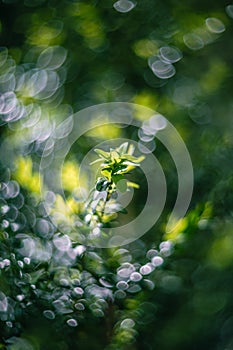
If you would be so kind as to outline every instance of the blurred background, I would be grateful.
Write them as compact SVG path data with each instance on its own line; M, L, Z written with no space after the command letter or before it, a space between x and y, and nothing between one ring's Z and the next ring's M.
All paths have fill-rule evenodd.
M1 211L0 246L0 319L1 349L19 350L48 349L130 349L193 350L198 349L233 350L233 191L232 93L233 89L233 3L223 0L191 0L187 2L147 0L99 0L87 1L65 0L0 0L0 205ZM75 244L80 238L75 230L70 228L73 213L83 215L83 205L74 189L81 186L87 194L90 189L85 173L78 181L79 165L89 150L102 141L120 137L126 138L146 145L159 161L166 176L168 190L165 208L156 225L139 240L119 249L108 250L94 249L86 250L85 246ZM56 143L51 136L58 125L69 117L87 107L106 102L130 102L151 108L167 118L177 129L189 150L194 170L194 192L188 212L171 235L165 232L166 223L175 203L178 184L176 170L169 153L156 138L144 135L132 126L125 128L110 124L87 133L71 147L62 167L62 183L67 201L48 190L46 200L41 202L39 168L42 155L51 156L55 148L65 149L64 139L70 128L69 122L56 135ZM143 208L147 194L147 186L138 169L134 176L140 186L129 209L129 220ZM48 218L45 208L48 203L54 204L65 233L62 237ZM126 282L129 270L141 274L130 276L132 285ZM138 118L142 123L146 117L139 114Z

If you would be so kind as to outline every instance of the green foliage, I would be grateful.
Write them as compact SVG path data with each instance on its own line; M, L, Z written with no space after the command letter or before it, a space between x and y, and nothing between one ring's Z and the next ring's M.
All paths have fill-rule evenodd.
M115 199L117 192L123 190L118 185L130 171L139 166L144 157L133 157L134 148L125 143L109 152L96 150L101 157L101 169L109 168L108 177L103 177L96 180L96 191L90 193L88 201L82 210L79 220L79 232L61 233L53 224L46 213L44 205L32 190L26 186L23 191L16 180L12 180L10 170L6 168L1 168L1 229L0 266L1 280L0 303L0 318L3 325L2 334L9 334L6 344L8 349L26 349L46 347L51 350L59 341L60 337L55 334L60 327L66 327L65 332L69 335L68 326L72 329L80 328L78 332L77 344L83 343L83 348L89 348L91 340L85 345L79 337L89 329L91 318L104 319L101 323L103 328L103 339L97 348L105 347L111 349L124 348L134 342L137 335L136 323L139 316L135 309L139 307L140 301L140 294L144 290L151 290L155 287L149 276L156 269L163 264L163 254L154 250L147 252L144 244L138 240L131 251L127 245L123 248L96 249L80 244L79 239L81 235L94 234L102 234L99 229L110 223L116 216L118 211L124 212ZM53 340L47 340L49 335L43 325L54 328ZM30 165L30 171L26 174L30 184L34 176ZM25 329L22 336L16 337L21 328ZM15 178L22 179L17 167ZM69 346L69 340L65 337L65 346ZM105 196L97 199L98 192ZM38 314L35 320L34 313ZM43 331L43 337L39 336ZM25 233L21 233L22 228Z
M133 156L134 151L134 147L126 142L115 149L110 148L110 152L103 151L102 149L94 149L100 158L91 163L101 162L101 169L100 171L103 176L98 178L95 187L98 192L105 192L105 198L99 197L99 201L97 200L93 211L92 209L92 214L98 216L102 223L106 223L116 218L115 210L123 213L127 213L126 209L115 203L114 198L117 198L117 192L119 191L123 193L126 192L129 187L140 188L135 182L128 181L125 179L125 175L132 171L135 167L139 167L141 162L144 158L144 156L137 157ZM88 202L89 206L92 206L92 203Z

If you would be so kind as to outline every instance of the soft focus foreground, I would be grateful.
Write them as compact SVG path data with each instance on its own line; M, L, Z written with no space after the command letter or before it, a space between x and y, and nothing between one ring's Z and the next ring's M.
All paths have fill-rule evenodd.
M0 348L14 350L65 349L160 349L164 350L209 349L220 350L233 348L233 331L232 278L233 274L232 115L232 66L233 4L227 1L193 1L189 4L172 1L93 1L1 0L0 5L0 147L0 221ZM194 191L189 209L172 231L167 230L167 225L175 204L180 184L184 179L173 156L178 147L177 139L170 135L169 144L164 144L159 135L166 131L166 119L176 128L186 145L193 163L194 179ZM133 237L115 237L111 244L99 244L100 228L116 230L119 224L126 225L141 214L149 196L165 202L164 208L149 230ZM129 140L135 145L137 158L125 160L135 165L139 156L142 167L135 166L124 181L121 173L125 168L114 170L117 197L124 209L109 201L107 209L102 194L112 181L108 167L118 163L119 153L105 154ZM152 116L138 107L133 112L131 121L124 106L115 110L117 119L122 117L122 122L113 123L102 109L98 119L87 117L93 124L84 130L79 112L86 108L105 103L109 104L118 102L147 107L156 112ZM142 164L151 158L161 178L156 193L152 193ZM95 148L107 163L101 173L98 163L90 164L96 160ZM166 198L159 192L165 181L160 170L162 169L167 188ZM74 128L74 119L79 139L71 139ZM121 155L133 156L126 147ZM152 218L145 216L145 224ZM107 242L110 231L105 231ZM93 210L100 204L97 214Z

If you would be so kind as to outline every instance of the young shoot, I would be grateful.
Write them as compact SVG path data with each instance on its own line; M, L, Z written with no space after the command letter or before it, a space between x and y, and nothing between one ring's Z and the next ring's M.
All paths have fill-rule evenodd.
M95 217L95 221L100 223L105 224L117 217L117 212L126 213L126 210L120 206L121 205L114 200L117 198L117 192L125 193L130 187L139 188L139 185L126 179L125 175L130 173L134 169L140 165L144 158L144 156L137 157L133 155L135 148L132 144L126 142L114 149L110 148L109 153L101 149L94 149L99 158L92 163L100 162L100 170L101 176L97 179L93 196L90 203L89 201L88 205L91 209L92 213Z

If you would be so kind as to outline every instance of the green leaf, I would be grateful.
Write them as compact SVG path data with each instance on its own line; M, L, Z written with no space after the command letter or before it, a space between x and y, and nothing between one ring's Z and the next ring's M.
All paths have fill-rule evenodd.
M130 144L128 149L128 153L126 154L132 155L134 153L135 149L134 145L132 144Z
M110 152L111 156L111 160L114 161L118 161L119 160L120 162L121 157L120 159L120 154L116 151L115 150L111 150Z
M102 158L106 159L106 160L110 159L110 153L108 152L106 152L100 149L95 149L94 151Z
M129 161L136 163L139 163L145 159L145 157L143 156L137 157L130 155L124 155L122 158Z
M128 142L126 142L122 144L116 149L117 151L117 153L118 151L120 155L126 154L127 152L128 146Z
M129 181L127 181L128 188L129 187L130 187L138 189L140 187L137 183Z
M140 165L140 164L130 161L125 161L124 164L128 166L139 167Z
M97 163L103 161L103 159L101 158L99 158L95 160L90 163L90 165L96 164Z
M110 167L106 167L101 170L101 174L106 177L110 182L111 178L111 168Z
M116 184L121 180L124 179L124 176L120 174L114 174L112 177L113 182Z
M113 175L120 174L128 173L127 172L127 167L128 167L127 165L119 164L115 169Z
M99 178L96 184L96 190L100 192L105 191L107 188L109 184L109 182L105 179L107 178Z
M134 166L139 166L138 164L134 165L133 163L129 163L128 165L126 164L114 173L115 174L126 174L128 173L136 167Z

